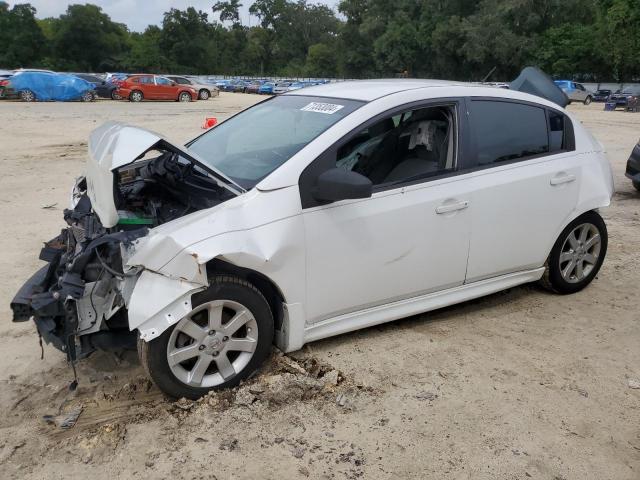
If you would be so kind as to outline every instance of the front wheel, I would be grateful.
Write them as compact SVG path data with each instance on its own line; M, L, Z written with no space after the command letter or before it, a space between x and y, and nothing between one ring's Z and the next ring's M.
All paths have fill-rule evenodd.
M119 100L122 98L116 92L116 90L113 90L111 93L111 99L114 100Z
M269 354L274 332L273 316L265 297L251 284L235 276L215 276L207 290L193 295L192 300L193 310L159 337L149 342L139 341L139 353L141 362L156 385L170 397L197 399L211 390L232 387L253 375L259 368Z
M178 100L181 102L191 102L192 100L192 98L190 94L186 92L181 92L178 98Z
M584 105L589 105L592 101L592 97L590 96L588 96L584 101Z
M608 242L608 236L606 226L600 215L593 210L582 215L570 223L563 231L557 240L546 263L546 268L541 282L543 286L557 293L566 294L578 292L587 286L597 274L605 258Z
M210 96L210 94L208 90L202 89L199 93L199 99L202 100L208 100Z

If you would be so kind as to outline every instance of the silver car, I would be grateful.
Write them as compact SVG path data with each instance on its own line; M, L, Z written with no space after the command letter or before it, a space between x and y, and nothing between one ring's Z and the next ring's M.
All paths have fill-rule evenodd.
M581 84L572 81L562 80L558 80L554 82L558 87L562 89L569 99L569 103L574 102L581 102L585 105L589 105L593 98L593 94L589 91Z
M211 84L201 83L197 81L197 79L180 76L167 76L170 80L177 83L177 84L188 85L197 90L198 92L198 99L202 100L206 100L211 97L215 97L219 95L219 90L217 86Z

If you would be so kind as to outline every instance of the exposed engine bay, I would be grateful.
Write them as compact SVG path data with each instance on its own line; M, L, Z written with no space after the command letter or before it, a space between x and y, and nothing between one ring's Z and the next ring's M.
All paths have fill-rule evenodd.
M135 347L135 332L130 332L127 316L127 305L142 267L126 267L126 259L136 240L147 235L149 229L196 211L213 207L235 196L199 164L172 151L160 150L158 156L148 159L148 152L144 152L137 161L113 170L113 201L117 209L118 221L114 227L104 227L89 198L87 178L80 178L73 189L71 208L64 210L64 219L67 225L58 236L45 243L39 258L47 263L20 290L11 303L15 321L26 321L33 317L41 338L65 353L70 361L87 356L96 350Z

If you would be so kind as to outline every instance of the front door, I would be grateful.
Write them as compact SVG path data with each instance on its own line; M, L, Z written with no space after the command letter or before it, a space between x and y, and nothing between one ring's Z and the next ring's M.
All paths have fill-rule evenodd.
M307 296L306 313L309 323L315 323L334 316L461 285L464 281L469 244L470 221L469 184L456 173L459 155L458 140L457 103L433 107L419 108L393 114L345 137L328 157L328 165L352 170L369 177L375 186L372 198L342 201L326 205L303 205L307 258ZM325 156L316 161L326 162Z

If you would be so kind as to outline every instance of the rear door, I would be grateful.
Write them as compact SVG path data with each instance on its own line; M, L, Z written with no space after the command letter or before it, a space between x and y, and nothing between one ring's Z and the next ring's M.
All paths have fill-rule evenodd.
M466 282L472 282L504 274L542 267L558 235L577 205L579 183L581 179L580 160L575 151L571 121L561 112L522 102L483 98L469 100L470 127L475 159L474 188L472 207L471 239Z

